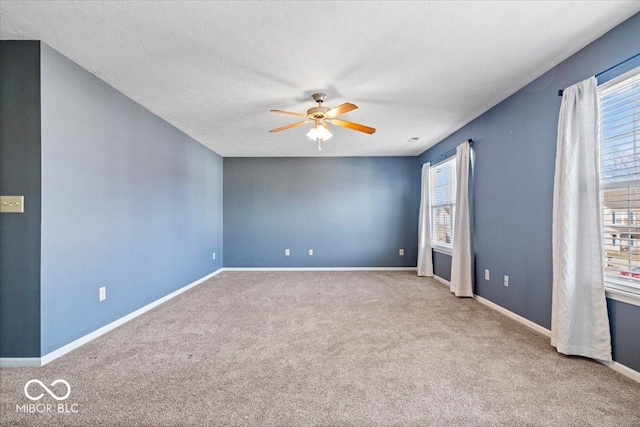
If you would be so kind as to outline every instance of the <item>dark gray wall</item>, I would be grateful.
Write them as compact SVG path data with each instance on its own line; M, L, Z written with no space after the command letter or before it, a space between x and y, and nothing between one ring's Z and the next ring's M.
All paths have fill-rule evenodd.
M24 195L26 211L22 214L0 214L0 357L40 357L40 351L40 140L40 44L34 41L0 41L0 195Z
M224 247L226 267L346 267L415 266L417 254L417 220L419 205L419 174L417 157L389 157L361 158L224 158ZM405 248L405 257L397 255L400 248ZM283 256L286 248L292 250L289 257ZM307 255L310 248L314 250L314 256Z
M222 158L52 49L42 44L42 259L41 270L42 354L46 354L222 267ZM106 285L108 299L99 303L98 288ZM215 250L216 260L211 259Z
M555 165L556 135L561 98L557 95L557 91L585 79L637 54L640 48L640 15L636 15L623 23L421 155L420 164L436 158L469 138L474 138L475 167L476 293L546 328L550 328L552 283L551 237L553 184ZM609 301L609 307L616 316L611 318L614 341L614 356L625 355L623 364L640 371L640 354L637 350L638 341L637 328L639 307L633 307L614 301ZM503 275L510 275L510 287L503 287ZM491 281L483 280L486 267L491 273ZM436 268L436 274L444 277L447 273ZM440 268L451 268L442 264Z

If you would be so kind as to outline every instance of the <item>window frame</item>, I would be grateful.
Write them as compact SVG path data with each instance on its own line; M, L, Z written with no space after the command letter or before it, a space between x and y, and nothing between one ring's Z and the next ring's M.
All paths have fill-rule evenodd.
M442 204L442 206L451 204L453 206L451 222L451 232L452 230L451 245L443 244L434 240L434 232L433 234L434 222L433 209L434 205L433 201L434 195L432 191L435 182L436 168L438 168L449 162L453 162L455 168L456 163L456 154L454 154L450 157L448 157L430 166L430 172L429 207L431 238L431 246L433 251L452 256L453 250L453 243L455 239L454 225L455 211L457 205L456 188L453 188L453 203ZM455 169L454 171L454 179L455 177Z
M603 128L603 117L601 113L601 98L607 94L611 88L631 78L636 77L640 78L640 67L636 67L618 76L597 86L598 95L598 108L600 112L598 116L598 144L599 166L601 174L599 196L602 204L601 217L602 236L604 244L606 221L604 215L604 205L603 203L605 190L620 188L628 188L640 185L640 176L624 181L608 183L604 184L604 179L603 164L604 160L602 126ZM620 301L634 305L640 306L640 280L635 283L627 280L617 278L610 274L603 273L604 284L606 295L608 298ZM603 268L606 268L607 258L605 249L603 246L602 260ZM615 223L615 212L612 219Z

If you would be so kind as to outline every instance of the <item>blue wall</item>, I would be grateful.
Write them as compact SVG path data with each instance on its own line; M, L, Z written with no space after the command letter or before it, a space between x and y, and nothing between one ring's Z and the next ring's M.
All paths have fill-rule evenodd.
M225 267L350 267L415 266L417 257L417 218L419 206L419 171L417 157L355 158L224 158L224 241ZM397 255L400 248L405 248L405 257ZM286 248L292 250L289 257L283 256ZM308 249L314 249L314 256L308 256Z
M436 158L469 138L474 138L475 167L476 294L549 329L551 318L552 268L551 247L552 201L558 116L561 100L557 91L585 79L637 54L640 48L640 14L637 14L560 64L421 155L420 164ZM611 312L614 356L627 366L640 371L637 328L640 308L615 301L608 301ZM435 273L440 276L449 276L444 263L435 266ZM503 287L503 275L510 275L510 287ZM484 280L484 271L487 267L491 272L491 281Z
M222 158L49 47L41 43L42 164L41 354L46 354L222 267ZM98 288L106 285L108 299L99 303ZM216 252L216 261L212 260L212 252Z
M23 195L25 199L25 212L21 214L0 214L0 357L38 357L40 353L40 47L39 42L0 41L0 195Z
M445 280L449 281L451 274L451 256L447 254L441 253L434 250L432 255L434 272L437 276Z

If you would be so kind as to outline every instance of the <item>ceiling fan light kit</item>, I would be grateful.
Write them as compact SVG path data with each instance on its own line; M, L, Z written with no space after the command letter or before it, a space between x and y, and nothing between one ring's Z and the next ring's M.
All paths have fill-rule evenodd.
M314 123L314 127L307 133L308 137L318 142L318 149L321 150L321 143L333 137L327 125L331 124L349 129L371 134L375 133L375 128L370 127L355 123L349 122L334 118L359 108L354 104L350 103L344 103L332 109L322 106L327 94L322 93L316 93L311 96L318 104L318 106L308 109L306 114L281 110L269 110L272 112L297 116L306 118L306 120L270 130L270 132L277 132L304 125L310 123Z
M318 150L321 151L321 142L326 141L332 137L332 135L329 130L327 124L320 121L317 121L315 126L306 134L310 139L318 141Z

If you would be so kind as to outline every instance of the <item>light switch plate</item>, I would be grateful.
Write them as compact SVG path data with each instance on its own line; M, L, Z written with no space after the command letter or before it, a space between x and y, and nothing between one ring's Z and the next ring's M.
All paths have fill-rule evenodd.
M24 213L24 196L0 196L0 213Z

